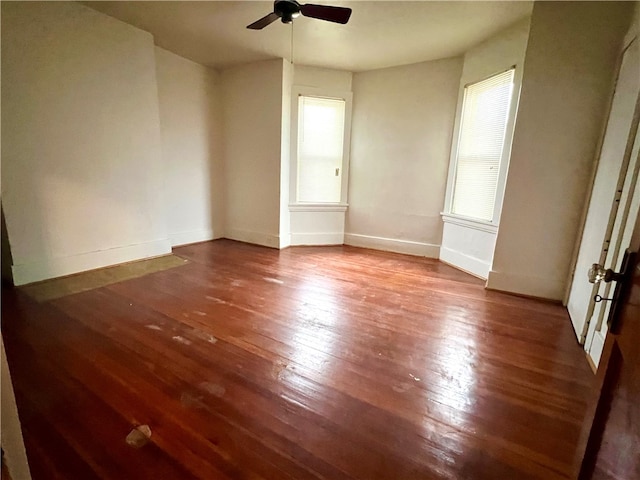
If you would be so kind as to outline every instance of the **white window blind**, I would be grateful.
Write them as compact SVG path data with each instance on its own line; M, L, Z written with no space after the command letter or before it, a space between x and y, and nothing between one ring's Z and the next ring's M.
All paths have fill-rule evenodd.
M457 154L452 206L452 213L483 220L491 221L493 217L497 187L513 84L514 70L512 69L480 82L468 85L465 89Z
M299 96L298 134L297 197L298 202L329 203L337 203L341 201L341 193L345 112L345 101L341 99L334 99L305 96Z

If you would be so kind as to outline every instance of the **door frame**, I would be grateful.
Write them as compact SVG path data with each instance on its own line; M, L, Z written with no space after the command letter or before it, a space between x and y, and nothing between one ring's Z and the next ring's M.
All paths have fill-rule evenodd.
M621 69L625 55L634 42L640 42L638 26L634 25L626 35L617 62L615 79L609 100L607 113L602 128L595 159L590 178L589 188L581 216L580 227L572 253L570 270L563 300L563 305L567 306L576 274L586 274L586 272L576 272L577 265L593 194L594 186L601 161L602 151L612 113L613 103L620 77ZM616 187L618 191L623 187L627 176L636 138L636 133L640 124L640 90L637 95L632 118L630 125L619 173ZM615 200L612 203L605 232L605 241L600 250L600 257L594 260L601 264L607 260L607 239L611 239L619 207L619 201ZM590 299L587 309L585 321L581 331L578 335L578 343L586 349L586 341L596 304ZM593 285L591 298L597 293L599 286ZM624 230L624 223L620 227Z
M619 222L617 237L615 230L615 224L610 239L615 240L608 244L607 260L602 264L615 270L620 269L625 249L630 246L624 243L626 234L632 235L634 227L634 216L630 210L633 204L637 205L640 199L640 126L637 126L626 176L625 181L629 189L625 198L622 192L615 220L615 222ZM607 321L610 314L611 302L603 302L594 311L587 326L588 330L584 347L589 359L595 364L600 360L606 338L608 327ZM597 289L598 293L605 298L611 297L615 290L613 283L600 284ZM636 109L640 109L640 94ZM630 237L626 237L626 241L630 242Z
M616 380L612 375L621 360L620 353L616 343L616 336L607 330L605 344L600 363L597 370L596 379L596 386L592 397L589 402L579 438L573 465L574 478L583 479L590 466L592 459L591 455L597 454L597 448L588 442L593 435L598 435L599 431L603 426L598 419L598 409L606 400L605 396L609 395L609 388ZM640 211L638 213L629 247L630 251L640 252Z
M572 253L567 285L565 289L562 305L567 305L573 279L575 275L575 270L585 225L593 188L606 132L606 127L610 119L611 109L615 92L615 85L617 84L624 54L634 41L640 37L640 8L636 6L636 10L635 17L625 36L617 61L616 68L616 75L614 81L607 104L608 108L601 129L601 134L595 151L597 151L594 164L592 168L588 185L588 192L580 219L579 230Z

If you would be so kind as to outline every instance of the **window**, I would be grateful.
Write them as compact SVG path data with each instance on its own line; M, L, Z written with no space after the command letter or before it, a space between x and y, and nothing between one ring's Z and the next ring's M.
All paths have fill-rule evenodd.
M465 87L457 149L453 187L453 192L450 209L451 213L484 221L493 221L497 190L499 182L501 161L503 154L506 130L513 88L514 68Z
M297 164L296 201L312 203L339 203L342 199L342 192L345 128L345 117L346 103L344 99L326 98L299 95L298 107Z

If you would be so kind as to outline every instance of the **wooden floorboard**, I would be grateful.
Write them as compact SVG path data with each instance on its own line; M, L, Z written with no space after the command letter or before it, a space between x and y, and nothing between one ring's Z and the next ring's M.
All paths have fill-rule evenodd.
M483 282L434 260L349 247L301 247L280 251L224 240L177 248L173 253L190 261L186 265L38 304L16 290L3 290L2 329L34 479L190 479L516 479L570 479L580 429L595 380L574 337L566 310L558 305L484 290ZM152 430L151 442L139 449L128 446L124 439L132 428L146 423Z

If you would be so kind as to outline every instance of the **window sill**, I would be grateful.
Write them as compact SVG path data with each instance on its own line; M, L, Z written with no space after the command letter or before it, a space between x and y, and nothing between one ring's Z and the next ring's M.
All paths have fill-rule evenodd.
M496 234L498 230L498 225L491 222L471 218L449 213L441 213L442 218L443 222L465 227L473 229L490 233Z
M298 203L296 204L289 204L289 211L292 212L346 212L349 204L335 203Z

